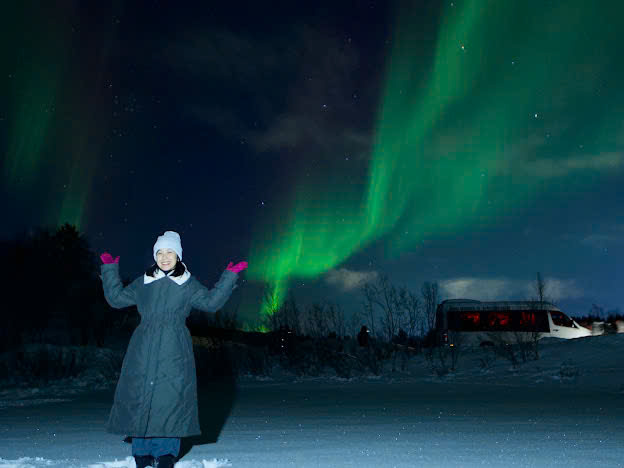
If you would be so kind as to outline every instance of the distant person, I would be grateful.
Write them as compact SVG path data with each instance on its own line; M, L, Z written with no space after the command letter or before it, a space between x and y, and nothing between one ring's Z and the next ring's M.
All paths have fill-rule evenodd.
M153 248L154 265L150 266L143 275L124 288L119 277L119 257L114 259L108 252L100 256L103 263L101 270L105 298L112 307L121 308L136 305L141 316L141 322L132 335L124 359L107 427L108 432L126 435L132 438L132 452L138 468L144 468L156 462L158 468L172 468L180 452L180 438L201 434L199 425L195 363L191 338L185 323L192 307L207 312L215 312L223 306L230 296L240 272L248 267L247 262L230 263L213 289L208 289L192 276L182 261L182 248L179 233L168 231L158 238Z
M363 324L357 336L359 346L364 347L368 347L369 345L369 329L364 325Z

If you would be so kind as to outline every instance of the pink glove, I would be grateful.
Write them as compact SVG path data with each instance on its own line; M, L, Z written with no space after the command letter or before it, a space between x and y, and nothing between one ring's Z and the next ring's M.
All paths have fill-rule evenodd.
M241 262L240 262L235 265L231 261L229 264L226 269L226 270L231 271L238 274L241 271L247 269L248 265L249 264L245 261Z
M121 257L117 256L114 260L110 253L105 252L107 253L103 253L100 257L101 259L104 264L108 264L119 263L119 258Z

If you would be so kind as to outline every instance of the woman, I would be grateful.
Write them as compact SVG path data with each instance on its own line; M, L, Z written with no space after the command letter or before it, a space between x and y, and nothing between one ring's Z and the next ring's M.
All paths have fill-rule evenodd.
M214 313L223 306L230 296L240 272L247 268L247 262L230 263L213 289L208 289L192 276L182 261L182 248L179 233L168 231L158 237L153 249L155 264L147 269L146 273L124 288L119 277L119 257L114 259L108 252L101 255L103 264L101 268L105 298L112 307L119 308L137 305L142 320L131 337L123 363L107 428L109 432L132 436L132 452L138 468L149 466L155 461L158 468L172 467L180 451L180 438L200 434L198 415L195 365L191 337L184 323L192 308Z

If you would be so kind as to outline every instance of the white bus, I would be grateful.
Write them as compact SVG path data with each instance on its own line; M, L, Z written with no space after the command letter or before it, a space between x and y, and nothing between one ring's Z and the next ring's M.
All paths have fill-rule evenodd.
M453 340L468 345L492 345L496 342L515 343L519 340L539 339L549 337L568 339L591 336L591 330L581 326L555 306L547 302L529 301L507 301L485 302L467 299L453 299L444 301L438 305L436 315L436 326L439 341L443 344L454 345Z

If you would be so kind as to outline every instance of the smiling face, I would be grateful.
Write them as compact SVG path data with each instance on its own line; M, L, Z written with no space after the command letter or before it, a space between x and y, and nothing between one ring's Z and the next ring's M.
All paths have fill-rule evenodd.
M157 264L160 269L164 271L170 271L174 269L177 263L178 258L176 252L171 249L166 248L158 250L156 256Z

